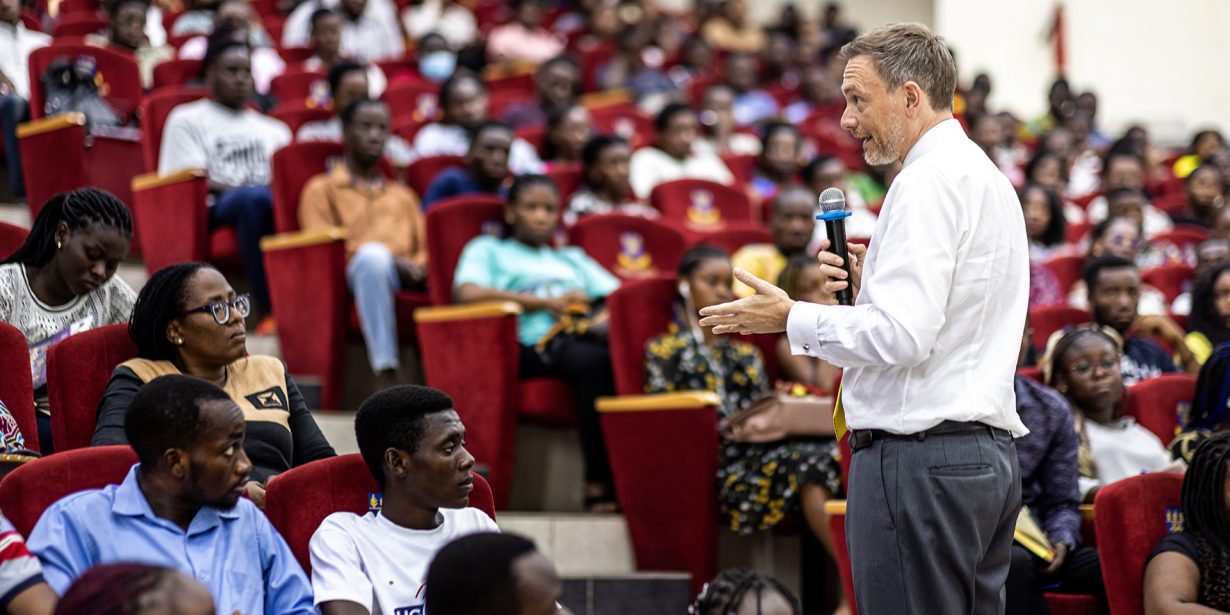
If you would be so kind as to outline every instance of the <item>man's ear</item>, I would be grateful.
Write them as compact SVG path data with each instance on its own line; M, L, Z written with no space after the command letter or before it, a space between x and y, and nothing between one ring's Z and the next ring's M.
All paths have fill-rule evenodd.
M385 451L383 459L386 479L394 479L401 480L410 474L413 463L410 455L405 451L394 448L390 448Z
M926 99L926 96L921 87L914 81L907 81L902 87L902 94L905 98L906 110L907 117L914 118L918 115L924 105L929 104Z
M171 475L177 479L183 479L187 477L190 472L190 464L187 451L176 448L171 448L163 452L162 459Z

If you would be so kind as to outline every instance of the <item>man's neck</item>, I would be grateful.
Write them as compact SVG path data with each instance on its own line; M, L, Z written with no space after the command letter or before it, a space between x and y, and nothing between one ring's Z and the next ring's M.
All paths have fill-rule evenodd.
M244 104L241 102L236 105L233 105L223 101L215 97L210 100L216 104L228 110L236 112L241 112L244 108Z
M186 503L176 497L176 490L171 480L154 472L147 472L139 468L137 474L138 487L156 517L171 521L186 532L201 507L200 505Z
M936 111L930 109L922 113L921 121L917 124L918 128L914 133L910 135L909 144L902 152L899 161L904 162L909 153L918 143L926 133L936 126L945 121L953 118L952 112L947 110L941 111Z
M443 521L438 508L430 507L420 507L411 502L408 496L399 492L393 485L386 484L380 514L396 525L413 530L431 530L437 528Z
M369 164L360 160L350 152L346 153L346 166L352 177L358 179L366 181L374 181L381 178L377 160Z

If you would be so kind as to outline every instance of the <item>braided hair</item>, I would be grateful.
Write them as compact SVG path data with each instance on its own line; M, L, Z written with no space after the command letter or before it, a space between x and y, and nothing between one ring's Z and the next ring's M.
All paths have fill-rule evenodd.
M755 596L758 615L761 613L761 604L765 594L778 593L790 607L793 615L800 615L802 611L797 599L789 589L776 579L748 568L737 568L724 571L713 580L705 585L700 594L689 608L688 615L734 615L746 597Z
M1190 409L1188 413L1184 431L1203 430L1219 430L1227 423L1228 415L1227 405L1230 401L1230 343L1218 346L1211 354L1201 368L1197 381Z
M167 326L184 310L188 292L188 280L200 270L213 267L200 261L170 265L154 273L141 290L134 305L128 328L129 335L138 348L138 356L146 359L173 361L177 355L176 348L167 337Z
M93 224L116 230L131 242L133 231L131 215L126 205L109 192L93 187L85 187L70 192L57 194L48 200L34 221L32 228L25 242L2 263L17 263L30 266L41 266L50 261L56 252L56 233L62 221L70 231L79 231Z
M1225 318L1217 314L1215 302L1215 284L1222 274L1230 271L1230 263L1218 263L1207 268L1197 276L1191 292L1191 311L1188 330L1203 334L1214 347L1230 341L1230 327L1227 327Z
M1227 523L1224 500L1224 489L1228 464L1230 464L1230 433L1221 432L1211 435L1197 447L1183 481L1181 496L1181 503L1185 518L1183 531L1192 536L1196 545L1202 571L1198 593L1202 604L1212 604L1206 600L1211 598L1223 603L1230 599L1230 582L1223 573L1230 564L1230 528Z
M1066 377L1066 369L1063 365L1065 356L1079 339L1090 336L1101 337L1110 342L1121 354L1123 347L1123 339L1111 328L1094 324L1087 324L1063 329L1054 333L1048 341L1044 355L1039 364L1043 370L1044 384L1053 387L1057 370L1063 370Z
M55 615L89 612L103 612L113 615L138 615L145 612L149 604L149 596L160 589L165 591L169 582L174 578L176 571L166 567L134 563L113 563L94 566L88 570L72 584L56 606Z

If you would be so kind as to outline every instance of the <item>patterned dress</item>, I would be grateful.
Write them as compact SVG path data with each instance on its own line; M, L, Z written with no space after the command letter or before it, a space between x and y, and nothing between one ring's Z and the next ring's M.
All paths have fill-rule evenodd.
M841 476L836 443L831 439L793 439L788 441L758 444L726 441L720 443L717 477L720 509L732 532L746 534L769 529L786 516L800 511L800 487L806 484L823 485L833 495L841 494ZM719 420L729 417L770 390L761 355L755 346L724 337L711 347L706 347L687 329L672 324L669 332L646 343L646 393L706 391L716 392L720 399Z

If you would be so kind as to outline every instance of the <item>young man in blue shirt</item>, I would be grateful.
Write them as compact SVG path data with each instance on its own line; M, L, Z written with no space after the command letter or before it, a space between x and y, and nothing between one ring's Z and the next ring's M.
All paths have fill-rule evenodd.
M245 430L244 414L223 390L209 382L186 376L164 376L148 382L133 400L125 421L125 433L139 460L121 484L72 494L58 501L45 512L30 535L29 547L42 560L46 581L60 594L95 563L133 561L172 567L196 578L213 593L219 615L239 612L248 615L307 615L315 613L310 583L285 542L254 503L242 498L251 465L242 447Z
M515 134L507 125L496 121L484 121L475 128L466 158L467 169L453 168L442 171L430 184L423 198L424 212L441 200L471 194L488 194L502 196L507 193L504 184L509 172L509 157Z

